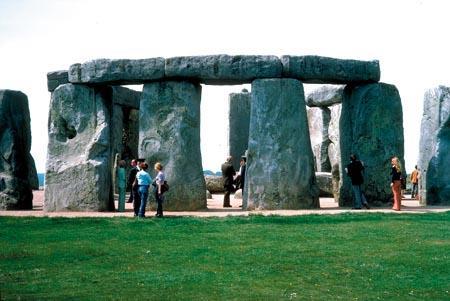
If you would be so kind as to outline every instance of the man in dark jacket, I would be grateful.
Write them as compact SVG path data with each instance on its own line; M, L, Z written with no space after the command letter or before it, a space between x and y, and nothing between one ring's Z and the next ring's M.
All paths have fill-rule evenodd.
M228 156L226 162L222 164L221 168L222 172L222 176L224 181L224 185L225 191L224 198L223 207L232 207L230 203L230 198L231 192L235 192L233 184L234 180L235 170L232 164L232 156Z
M364 181L363 176L364 166L362 162L358 160L355 154L352 154L350 157L351 162L347 165L346 170L347 175L351 178L353 191L354 195L354 209L361 209L362 205L368 209L370 208L364 195L361 189L361 185L362 185Z

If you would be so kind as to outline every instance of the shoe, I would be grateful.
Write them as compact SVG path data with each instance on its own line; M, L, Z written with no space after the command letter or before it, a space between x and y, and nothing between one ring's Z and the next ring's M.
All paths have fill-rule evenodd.
M132 201L128 201L125 203L132 203Z
M363 208L354 208L356 207L352 208L352 210L361 210Z
M223 205L224 208L231 207L233 206L230 205Z
M370 207L368 203L364 203L363 205L366 209L370 209Z

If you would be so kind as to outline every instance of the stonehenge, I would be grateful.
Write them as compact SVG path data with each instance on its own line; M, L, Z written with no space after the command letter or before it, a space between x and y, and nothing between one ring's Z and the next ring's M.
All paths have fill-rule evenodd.
M421 171L419 186L420 203L423 205L446 205L450 204L450 176L448 171L450 167L450 87L439 86L427 91L424 96L424 110L421 125L421 133L419 151L419 160L418 167Z
M388 193L381 181L386 181L386 165L390 156L397 155L403 160L403 132L400 97L394 86L379 83L380 70L378 61L345 60L316 56L302 56L211 55L133 60L117 60L101 59L70 66L68 70L48 73L48 90L53 91L50 112L45 209L49 211L62 210L87 210L100 211L111 210L113 158L115 154L132 157L138 156L146 159L151 169L154 162L161 161L165 167L167 179L171 186L166 198L166 208L170 210L194 210L206 208L205 181L202 171L200 147L200 117L201 85L223 85L251 83L252 91L230 95L230 128L229 151L237 160L248 147L247 177L243 200L243 209L290 209L319 207L318 189L306 106L315 107L321 114L323 127L320 156L329 161L320 169L333 174L333 193L343 206L349 206L348 182L342 172L350 152L358 152L370 171L366 188L375 190L369 196L370 202L383 204L388 201ZM323 89L304 97L304 83L339 84L346 86ZM119 85L144 84L143 92L128 93ZM67 188L77 178L80 192L68 198L76 190ZM135 137L124 144L120 137L120 133ZM381 114L387 105L393 108L393 114ZM399 139L391 146L394 137ZM329 180L325 180L330 191Z
M0 210L32 209L32 200L33 198L32 189L37 189L39 185L34 160L30 153L31 145L30 115L27 96L23 93L19 91L9 90L0 90Z

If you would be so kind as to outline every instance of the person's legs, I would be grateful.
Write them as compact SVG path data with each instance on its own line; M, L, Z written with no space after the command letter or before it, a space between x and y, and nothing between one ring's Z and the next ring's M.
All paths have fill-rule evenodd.
M231 193L227 188L224 195L224 198L223 207L231 207L230 200L230 195Z
M364 194L361 188L360 189L360 197L362 205L367 209L370 209L370 207Z
M148 186L140 186L139 189L139 193L141 201L138 215L140 217L145 217L145 213L147 201L148 195Z
M132 193L134 194L133 199L134 216L138 216L141 202L140 201L140 196L138 191L138 187L132 188Z
M360 186L358 185L352 185L353 192L354 198L354 208L357 209L361 209L361 193Z
M157 211L156 216L158 217L162 217L163 215L163 210L162 206L163 200L163 196L155 192L155 197L157 204Z
M392 189L394 196L394 202L393 209L399 211L401 207L401 181L394 181L394 183L392 187Z
M118 211L120 212L124 212L125 210L125 188L120 188L119 186L119 192L118 207Z
M417 183L413 183L412 191L411 196L411 198L415 198L417 194L418 187Z

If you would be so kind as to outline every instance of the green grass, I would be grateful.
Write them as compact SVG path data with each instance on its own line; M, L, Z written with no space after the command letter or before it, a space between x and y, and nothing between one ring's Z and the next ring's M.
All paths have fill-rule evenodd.
M0 300L248 300L450 300L450 212L437 214L345 214L333 216L264 217L260 216L217 218L171 218L138 220L127 218L0 218Z

